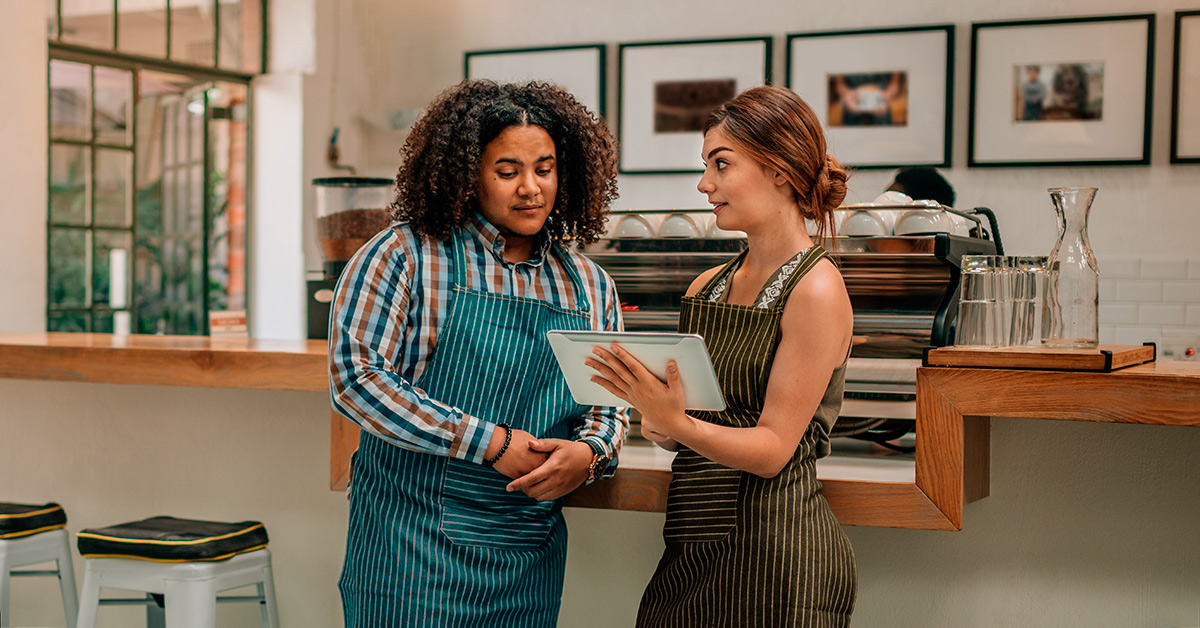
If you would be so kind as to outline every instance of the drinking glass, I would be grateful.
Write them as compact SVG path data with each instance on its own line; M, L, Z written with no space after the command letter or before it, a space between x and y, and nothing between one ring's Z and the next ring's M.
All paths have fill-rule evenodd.
M998 347L1008 344L1011 325L1011 312L1012 276L1009 259L1005 256L985 255L964 255L960 266L961 276L958 319L956 329L955 346Z
M1011 268L1013 273L1012 290L1012 322L1009 343L1013 345L1041 345L1041 320L1045 286L1044 273L1047 257L1043 256L1017 256L1012 258Z

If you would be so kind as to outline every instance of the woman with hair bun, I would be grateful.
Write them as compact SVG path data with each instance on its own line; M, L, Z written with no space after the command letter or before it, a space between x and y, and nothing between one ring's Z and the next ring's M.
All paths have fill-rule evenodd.
M709 197L719 228L746 232L749 247L728 264L704 272L691 285L681 307L679 331L703 335L728 407L722 412L686 412L677 366L671 363L664 383L619 347L599 348L589 364L601 374L593 378L641 412L643 434L665 448L679 451L673 463L664 536L666 549L640 604L637 626L848 626L856 597L857 573L852 547L821 493L815 462L830 452L829 432L839 412L852 333L852 308L841 274L806 229L806 221L817 224L816 240L833 231L832 213L845 197L847 173L827 151L823 133L812 109L788 89L758 86L717 108L705 122L702 156L706 168L697 188Z

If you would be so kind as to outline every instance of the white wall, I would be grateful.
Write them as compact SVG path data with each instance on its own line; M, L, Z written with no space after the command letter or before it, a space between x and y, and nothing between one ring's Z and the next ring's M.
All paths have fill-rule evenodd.
M0 332L23 332L44 330L46 302L46 238L47 196L46 177L47 133L47 77L44 5L36 2L5 3L4 20L0 21L0 79L5 95L0 98L0 175L0 213L4 226L0 231Z
M775 35L775 78L784 83L784 35L796 32L946 23L957 25L953 166L946 174L959 192L959 207L987 206L996 209L1009 250L1015 254L1047 254L1054 243L1055 223L1046 187L1066 185L1094 185L1100 188L1092 213L1090 239L1103 268L1105 258L1196 256L1200 249L1200 229L1191 217L1200 207L1200 166L1168 166L1173 11L1190 7L1177 0L1066 0L1049 5L1034 1L892 2L885 0L850 0L832 8L825 3L775 1L754 3L752 10L713 0L615 0L599 3L541 0L494 3L448 0L440 2L379 2L342 4L342 24L357 24L356 30L340 35L340 70L354 76L365 74L369 92L350 91L340 98L334 123L343 124L375 111L422 107L435 93L461 79L464 50L602 42L610 44L609 113L615 123L617 81L615 44L623 42L756 35ZM1074 16L1137 12L1158 13L1152 165L1147 167L972 169L965 168L971 21ZM616 208L706 207L705 199L694 190L696 175L652 176L623 175ZM371 129L362 153L350 156L375 176L394 176L399 136ZM892 171L861 171L851 181L850 201L868 201L888 185ZM333 32L325 28L328 46L334 47Z

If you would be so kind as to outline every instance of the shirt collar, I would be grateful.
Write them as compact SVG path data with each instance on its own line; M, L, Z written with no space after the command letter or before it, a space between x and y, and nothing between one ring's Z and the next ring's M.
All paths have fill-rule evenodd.
M493 225L481 214L476 211L467 222L465 226L466 231L486 245L493 255L502 265L511 266L528 265L532 267L540 267L544 262L551 243L544 228L538 235L538 243L529 259L516 263L508 261L504 256L505 244L505 237L500 234L498 229Z

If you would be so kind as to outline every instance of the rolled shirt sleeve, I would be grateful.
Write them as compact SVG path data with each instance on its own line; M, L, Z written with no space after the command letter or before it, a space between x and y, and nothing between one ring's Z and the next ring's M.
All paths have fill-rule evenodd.
M406 339L407 318L415 267L410 248L392 229L379 234L356 254L338 282L330 324L330 386L333 408L368 432L402 448L481 463L496 425L431 398L401 375L392 357L400 354Z

